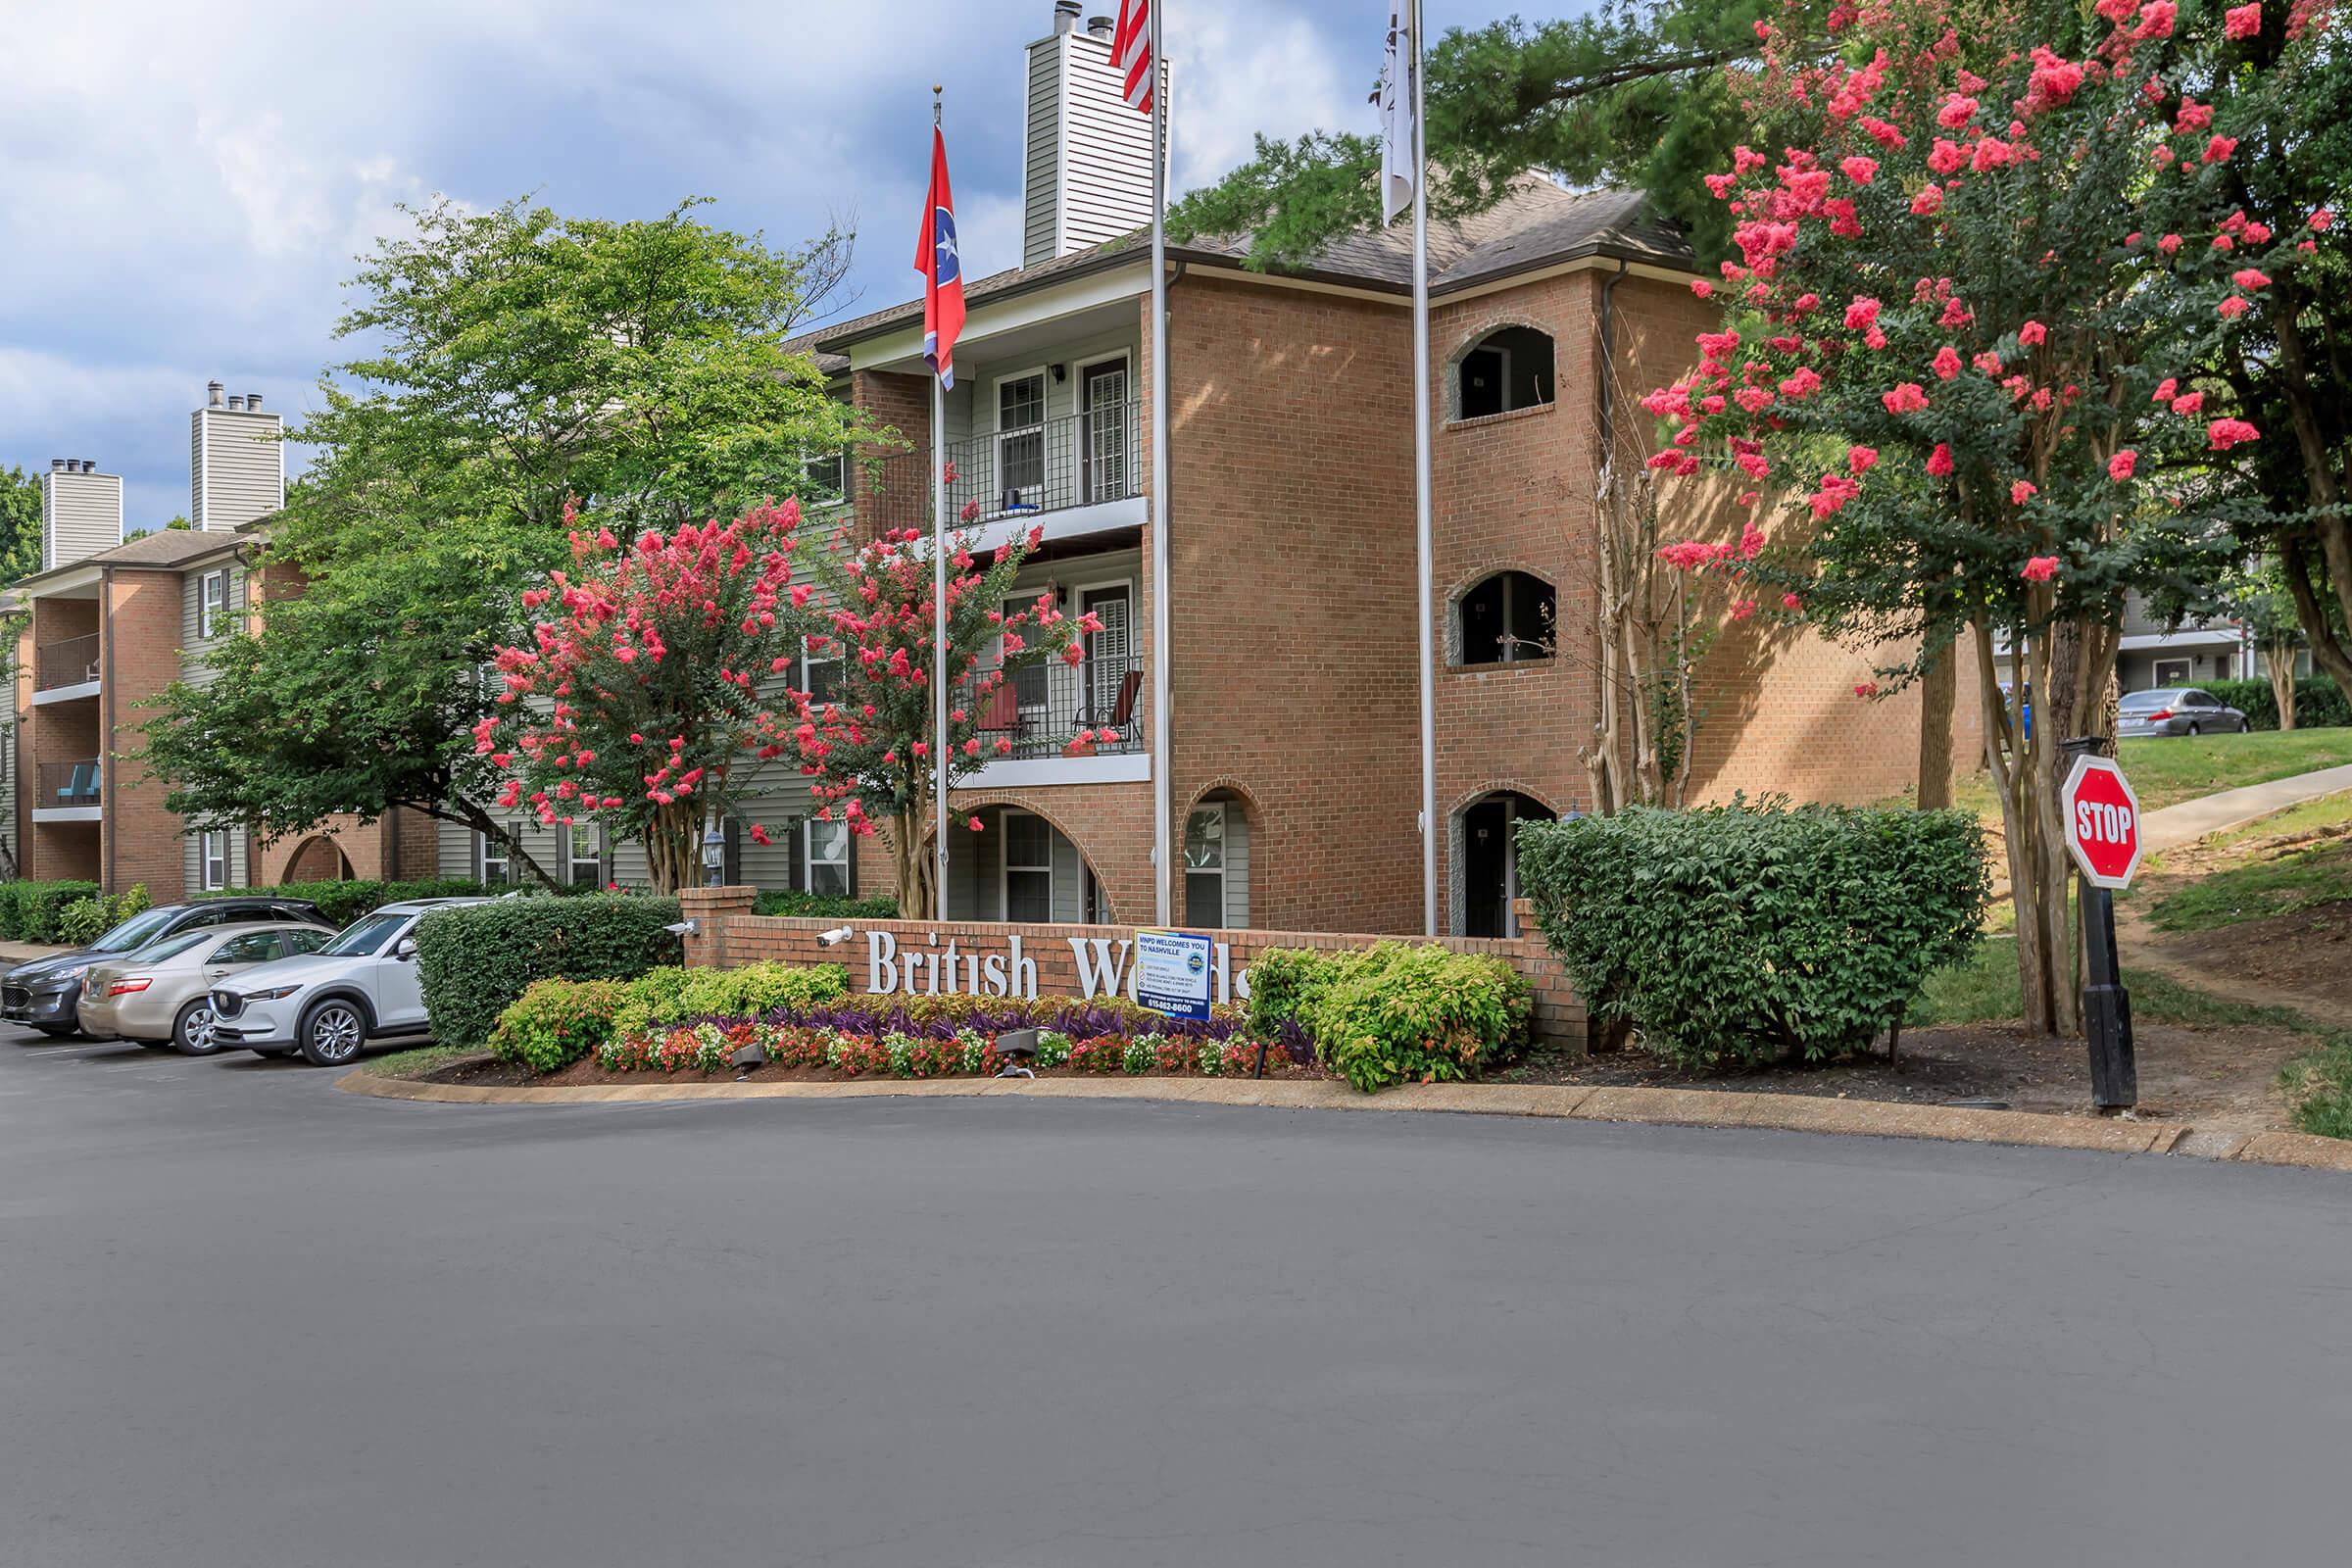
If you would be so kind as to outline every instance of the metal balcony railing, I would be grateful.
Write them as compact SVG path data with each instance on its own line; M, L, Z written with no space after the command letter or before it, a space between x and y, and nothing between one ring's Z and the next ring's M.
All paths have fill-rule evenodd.
M43 691L94 682L99 680L100 638L97 632L60 640L35 649L35 689Z
M36 793L33 804L35 808L56 808L100 806L103 800L101 766L96 757L75 760L39 762L36 766Z
M984 434L947 444L946 457L952 477L947 489L951 522L959 522L967 506L977 503L977 521L1000 521L1135 497L1142 495L1140 404L1129 400L1017 429ZM919 451L896 455L878 464L867 494L881 527L928 526L930 518L930 453Z
M1052 661L1020 668L986 697L974 696L989 670L981 670L963 683L957 700L975 712L984 758L993 760L1127 753L1142 750L1144 665L1140 659L1090 657L1074 666Z

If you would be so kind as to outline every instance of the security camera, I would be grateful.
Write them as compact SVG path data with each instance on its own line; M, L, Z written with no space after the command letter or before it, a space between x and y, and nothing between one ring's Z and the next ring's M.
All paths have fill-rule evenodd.
M833 948L851 939L855 933L855 927L845 925L819 933L815 939L820 948Z
M685 937L699 934L699 921L693 917L665 925L664 931L674 936Z

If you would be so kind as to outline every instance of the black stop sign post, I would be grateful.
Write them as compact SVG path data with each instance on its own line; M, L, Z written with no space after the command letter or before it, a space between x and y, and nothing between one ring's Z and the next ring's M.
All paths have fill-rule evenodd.
M2115 933L2112 874L2094 881L2075 818L2076 797L2084 771L2080 760L2071 760L2060 810L2078 865L2080 913L2086 963L2082 1000L2094 1106L2102 1110L2132 1109L2136 1103L2136 1068L2128 992L2123 984ZM2132 841L2121 881L2128 882L2139 859L2136 799L2124 784ZM2095 758L2101 742L2096 736L2063 740L2060 751L2071 760ZM2113 778L2122 785L2120 771Z

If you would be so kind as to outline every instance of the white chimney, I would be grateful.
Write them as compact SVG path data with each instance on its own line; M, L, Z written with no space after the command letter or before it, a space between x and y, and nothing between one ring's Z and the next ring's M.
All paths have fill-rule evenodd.
M207 403L191 414L190 522L197 530L229 531L281 509L284 503L284 448L279 438L282 420L276 413L263 413L260 394L221 396L221 382L209 383Z
M42 475L42 570L67 565L121 545L122 536L123 497L121 476L96 473L93 460L53 459L50 469Z
M1109 62L1113 23L1101 15L1081 23L1083 5L1057 0L1052 34L1028 46L1025 147L1023 267L1033 267L1149 225L1152 216L1151 119L1126 105L1122 77ZM1159 64L1161 91L1166 91L1170 70L1164 58Z

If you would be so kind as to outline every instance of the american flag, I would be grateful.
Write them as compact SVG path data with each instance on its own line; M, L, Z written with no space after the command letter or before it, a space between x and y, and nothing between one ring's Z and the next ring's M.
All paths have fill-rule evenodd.
M1122 0L1111 47L1111 63L1124 74L1123 97L1130 106L1147 116L1152 112L1154 71L1151 35L1151 0Z

